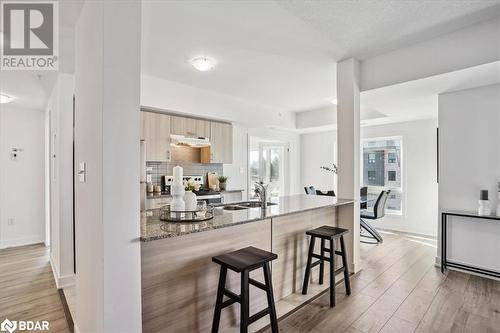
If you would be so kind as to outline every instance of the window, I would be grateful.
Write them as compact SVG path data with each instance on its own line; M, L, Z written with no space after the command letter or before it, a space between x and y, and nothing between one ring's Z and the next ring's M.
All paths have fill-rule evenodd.
M373 206L378 196L382 190L390 190L391 192L387 202L386 210L387 214L402 214L403 201L402 172L402 140L399 136L392 138L381 138L364 140L362 144L363 162L363 180L362 178L363 186L368 186L368 207Z
M288 143L284 142L270 141L260 138L254 137L250 137L250 145L248 161L248 170L249 168L248 181L249 195L252 197L254 193L255 182L263 182L269 185L268 190L269 195L273 197L287 194L287 173L288 159Z
M396 163L396 153L394 152L390 153L388 153L388 163Z

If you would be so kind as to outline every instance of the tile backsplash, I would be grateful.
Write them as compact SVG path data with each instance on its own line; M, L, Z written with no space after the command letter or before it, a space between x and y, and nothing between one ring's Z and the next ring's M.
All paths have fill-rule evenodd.
M206 184L206 174L209 172L216 172L220 175L224 174L223 173L223 164L209 164L193 163L171 162L155 162L149 161L145 163L147 167L152 169L152 171L148 172L151 176L153 184L161 185L161 176L168 175L172 175L172 168L178 165L184 169L184 175L187 176L196 175L200 175L204 176L204 181Z

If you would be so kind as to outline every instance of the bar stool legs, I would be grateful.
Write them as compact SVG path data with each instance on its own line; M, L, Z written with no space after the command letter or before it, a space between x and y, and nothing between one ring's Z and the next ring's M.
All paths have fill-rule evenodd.
M315 238L311 237L309 249L308 253L308 257L306 267L302 292L303 296L307 294L308 284L310 273L310 271L312 267L312 260L314 252Z
M277 314L274 300L270 267L269 263L277 258L276 254L252 247L249 247L211 258L221 266L216 301L211 333L217 333L219 330L221 314L222 309L235 303L240 303L240 333L247 333L249 325L269 314L270 319L271 329L273 333L278 333L278 327ZM250 316L250 284L266 292L268 307ZM240 283L241 283L240 296L225 288L228 268L240 274ZM264 284L249 277L250 272L262 267L264 278ZM224 295L228 298L224 302Z
M330 295L330 307L335 307L336 303L335 292L335 270L336 264L335 247L335 243L333 239L330 239L330 254L329 258L330 266L330 286L329 291Z
M349 274L349 270L348 266L347 257L344 255L342 255L342 263L344 268L344 280L346 292L347 296L351 294L351 290ZM343 254L346 253L345 243L343 237L340 238L341 251Z
M268 305L270 309L270 316L271 326L272 332L278 332L278 327L277 316L274 299L273 293L272 282L271 274L269 265L267 262L264 268L264 273L265 283L267 287L267 290L266 290Z
M249 324L249 272L244 270L241 274L241 299L240 310L240 333L247 333Z
M319 284L321 285L323 284L324 276L324 262L325 261L321 260L320 265L320 269ZM325 255L325 239L322 238L321 241L321 257L324 257Z
M218 287L216 303L214 314L214 316L212 326L212 333L217 333L219 329L221 313L224 293L227 273L227 268L225 267L221 267L220 271Z
M308 287L310 276L310 272L312 268L318 265L320 266L320 271L319 284L323 284L324 266L324 262L328 261L330 267L329 274L330 284L329 293L330 307L334 307L336 304L335 291L335 278L337 273L344 272L344 281L347 295L351 294L349 274L346 249L343 235L348 232L348 230L329 226L323 226L305 233L311 236L306 267L304 277L304 281L302 290L302 294L307 294ZM321 244L320 255L314 253L315 240L318 236L321 240ZM342 263L343 267L336 269L336 256L338 255L342 257ZM337 251L335 242L337 238L340 240L340 245L341 251ZM327 240L328 241L329 248L324 247ZM313 258L319 259L318 261L312 262ZM325 256L325 252L329 252L329 256Z

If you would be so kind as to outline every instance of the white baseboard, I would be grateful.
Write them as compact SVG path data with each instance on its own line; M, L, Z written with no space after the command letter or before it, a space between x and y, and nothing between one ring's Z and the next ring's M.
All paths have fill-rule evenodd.
M23 237L19 238L3 240L0 240L0 249L6 248L13 247L28 245L35 244L44 243L44 237L40 235L36 235L36 236Z
M51 256L50 261L50 262L55 282L58 289L61 289L69 287L74 285L75 283L76 278L75 274L66 275L64 276L60 276L58 271L56 267L53 262L52 258Z
M437 267L441 267L441 257L437 256L435 257L435 261L434 265Z

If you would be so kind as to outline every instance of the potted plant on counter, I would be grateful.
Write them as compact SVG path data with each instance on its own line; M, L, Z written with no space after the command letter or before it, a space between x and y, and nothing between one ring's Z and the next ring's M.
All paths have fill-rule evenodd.
M184 183L185 192L184 196L185 208L186 211L195 211L197 207L197 197L195 193L192 191L198 191L200 187L200 185L195 182L193 178L188 179L190 180L184 180L183 185Z
M226 187L227 181L229 178L230 177L222 176L222 175L218 177L219 185L219 189L222 191L226 190Z

